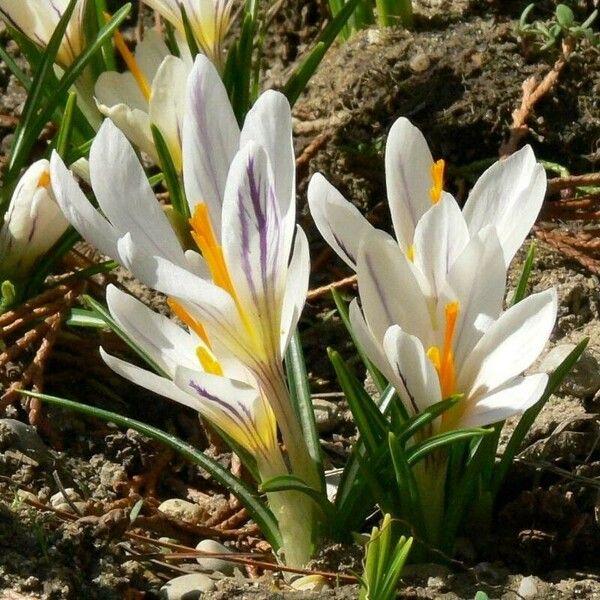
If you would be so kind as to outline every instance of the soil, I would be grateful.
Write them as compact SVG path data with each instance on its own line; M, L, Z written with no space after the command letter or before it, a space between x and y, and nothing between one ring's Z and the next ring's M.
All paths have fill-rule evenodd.
M520 102L522 81L532 75L542 77L555 62L556 50L540 54L517 37L514 27L527 1L414 0L418 26L415 32L370 29L331 49L294 111L298 155L321 133L328 139L310 158L299 179L302 224L308 232L316 268L311 280L314 287L342 277L348 273L326 250L306 212L305 192L309 174L320 170L379 227L390 228L384 188L383 153L387 131L397 117L404 114L423 130L435 156L448 162L448 187L461 199L506 138L512 111ZM175 567L160 559L157 548L131 538L130 533L150 534L190 546L218 531L210 529L240 508L201 469L190 466L142 436L60 410L48 409L48 430L39 432L47 446L35 454L20 446L13 430L0 423L0 598L62 600L156 598L162 582L195 568L191 560ZM437 565L410 565L406 570L399 596L406 599L472 599L478 590L501 599L600 598L599 486L600 294L597 277L552 247L539 243L530 283L531 292L556 286L560 304L558 321L548 349L590 338L583 361L548 403L531 430L502 495L492 533L463 540L453 569ZM196 416L117 378L96 354L99 344L130 359L127 348L111 335L63 331L47 366L45 391L121 412L162 427L212 453L227 466L235 467L230 456L211 445ZM577 48L553 91L534 110L529 138L538 158L565 166L575 173L594 171L600 158L600 53L583 45ZM319 2L307 0L297 3L287 0L275 15L266 45L271 67L265 74L265 85L280 85L320 29ZM322 349L329 344L351 357L352 350L327 298L310 302L301 325L314 392L318 394L338 392ZM202 596L214 600L283 598L291 594L286 584L265 574L260 578L241 576L216 580L216 590ZM344 404L340 402L341 422L322 439L330 464L340 465L355 433ZM360 571L360 549L335 545L324 548L313 569ZM0 114L18 116L26 96L0 63ZM162 500L181 497L203 507L204 515L197 523L166 517L156 509ZM264 550L255 528L242 517L231 528L239 532L220 539L237 551ZM164 300L119 271L118 280L155 309L164 310ZM296 592L294 598L357 598L356 585L316 593ZM62 487L76 490L75 509L59 499L54 511L42 509ZM510 273L510 288L516 284L528 244L518 254ZM8 149L13 127L0 121L1 153ZM593 1L571 3L581 16L591 13ZM144 478L158 464L164 466L156 485ZM15 405L5 416L26 420L22 407ZM587 224L560 222L557 227L580 230ZM139 501L140 513L131 525L128 512ZM550 10L557 2L539 2L538 15ZM509 422L503 435L505 440L514 423Z

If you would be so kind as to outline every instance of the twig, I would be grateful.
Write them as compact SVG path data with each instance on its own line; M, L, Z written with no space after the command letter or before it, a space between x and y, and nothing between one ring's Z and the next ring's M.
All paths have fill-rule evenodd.
M326 294L330 293L332 289L337 289L347 287L356 283L357 279L357 275L353 275L337 281L331 284L320 287L309 291L307 295L307 300L310 301L317 299Z
M520 142L530 131L527 121L539 101L553 89L557 82L561 73L568 61L574 46L574 41L567 37L562 44L562 52L550 71L545 75L541 82L537 81L536 77L531 77L525 80L522 85L522 98L520 107L514 110L512 114L512 123L508 140L500 148L499 153L501 157L509 156L517 150Z
M548 193L551 193L566 189L571 189L582 186L600 186L600 173L590 173L581 175L569 176L554 178L548 180Z

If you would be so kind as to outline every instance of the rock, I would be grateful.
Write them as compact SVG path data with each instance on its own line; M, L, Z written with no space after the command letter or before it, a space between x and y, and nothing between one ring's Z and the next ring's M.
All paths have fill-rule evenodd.
M562 391L578 398L585 398L593 396L600 388L600 367L597 360L590 351L585 350L576 364L569 374L565 378L561 387ZM542 372L550 374L558 367L571 351L575 348L575 344L559 344L550 350L544 357L536 370Z
M531 598L536 596L538 592L538 587L536 582L537 578L533 576L527 576L522 579L518 589L517 594L523 598Z
M4 441L14 448L18 450L23 454L34 460L39 464L43 464L51 462L52 458L48 449L39 436L35 428L15 419L4 418L0 420L0 425L7 430L8 436L6 436Z
M201 573L194 573L175 578L171 580L160 589L159 597L163 600L196 600L202 598L204 593L214 590L215 585L212 579L206 575Z
M318 433L323 434L332 432L340 423L342 419L341 413L338 406L334 403L320 398L315 398L313 401L313 405Z
M233 575L234 570L239 564L219 558L215 557L198 557L196 560L203 570L210 571L217 571L222 573L225 575ZM196 549L199 550L212 553L227 554L232 554L231 550L222 544L212 539L205 539L197 544Z
M66 502L60 502L59 504L53 505L55 509L61 511L70 513L74 513L76 512L71 505ZM75 501L77 502L73 502L73 506L79 510L77 514L84 515L86 511L87 507L87 503L79 501Z
M320 575L306 575L297 578L291 583L291 587L295 590L299 591L318 592L331 589L327 579Z
M34 502L39 502L39 499L37 495L30 492L26 490L19 489L18 491L17 489L17 495L20 499L25 500L30 500Z
M429 57L426 53L420 52L411 58L409 62L409 67L413 72L418 73L426 71L431 65L431 61Z
M65 501L65 497L61 491L59 491L50 497L50 505L53 507L58 509L62 505L67 505L69 504ZM63 491L65 491L66 495L71 502L76 502L81 501L81 498L77 492L72 488L67 488ZM73 511L70 507L64 510Z
M203 522L204 512L200 506L181 499L173 498L162 502L158 508L158 510L169 517L176 519L193 523Z
M127 474L123 466L112 462L105 462L100 469L100 481L103 486L110 489L115 490L115 487L120 483L128 482Z

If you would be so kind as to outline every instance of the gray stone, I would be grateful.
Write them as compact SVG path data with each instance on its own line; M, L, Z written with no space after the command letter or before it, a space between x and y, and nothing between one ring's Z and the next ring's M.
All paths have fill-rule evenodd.
M51 506L58 509L62 505L69 504L65 501L65 497L61 491L60 491L51 496L50 501ZM74 503L82 500L77 492L72 488L66 488L64 491L69 500ZM69 507L67 510L72 511Z
M174 498L164 501L159 505L158 510L169 517L176 519L193 523L197 523L202 522L204 516L204 512L200 506L181 499Z
M593 396L600 388L600 367L597 360L591 352L585 350L579 360L571 371L565 378L561 387L561 391L577 398L587 398ZM550 350L542 360L536 371L551 374L563 361L575 347L575 344L559 344Z
M102 466L100 472L100 483L107 488L114 490L116 485L128 481L127 474L123 466L112 462L105 462Z
M49 450L39 436L35 428L15 419L5 418L0 420L0 424L11 431L10 442L11 447L18 450L23 454L34 460L40 464L50 463L52 459Z
M160 589L159 597L163 600L197 600L201 598L205 592L214 591L215 585L211 578L201 573L193 573L175 578L171 580Z
M238 564L221 558L213 557L197 557L197 561L201 568L206 571L217 571L222 573L225 575L232 575ZM197 544L196 549L206 552L224 554L232 554L232 551L228 548L215 540L209 539L204 539Z
M334 403L324 399L318 398L313 398L313 405L318 433L323 434L332 432L340 423L342 419L342 416L338 406Z

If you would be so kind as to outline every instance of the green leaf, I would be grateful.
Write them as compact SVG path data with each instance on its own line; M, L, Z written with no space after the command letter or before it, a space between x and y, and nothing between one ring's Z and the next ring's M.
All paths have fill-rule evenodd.
M407 461L412 466L433 452L439 450L445 446L454 444L466 439L488 435L494 432L494 428L468 428L444 433L433 436L422 442L410 448L407 452Z
M161 132L155 124L151 124L150 127L161 168L163 172L165 183L169 193L170 200L174 210L184 218L187 219L191 216L189 206L186 200L184 190L167 145Z
M560 26L567 29L573 25L575 21L575 16L572 10L567 6L563 4L558 4L555 12L556 18Z
M321 477L322 490L326 489L325 484L323 464L323 460L312 400L308 382L308 378L299 334L297 330L292 336L286 353L285 362L290 395L297 416L301 424L309 454L317 472Z
M333 43L361 0L349 0L342 9L329 23L322 32L314 46L307 56L292 73L285 84L283 91L292 107L301 94L329 48Z
M65 322L67 326L74 327L81 327L99 329L104 329L108 328L106 322L100 317L99 317L95 311L77 308L71 308Z
M361 437L364 441L368 455L375 455L387 436L388 425L384 417L369 395L348 368L338 353L332 349L328 349L329 357L335 371L342 390L349 405Z
M260 483L259 488L260 492L269 493L287 491L296 491L304 494L310 497L322 510L328 522L332 520L334 516L334 507L323 492L315 489L307 485L303 480L296 476L289 474L286 474L274 477Z
M535 242L532 242L529 247L527 254L520 277L513 296L511 306L513 306L522 300L525 296L535 256L536 248Z
M25 141L34 122L39 114L49 81L55 77L53 69L57 54L64 37L67 27L78 0L70 0L49 41L36 72L23 109L22 116L16 129L11 155L8 166L8 173L18 173L25 162L26 158L25 154L29 152L29 147L24 145ZM36 131L35 140L39 133Z
M512 464L521 446L524 439L538 415L552 394L560 385L583 353L590 339L586 338L578 344L549 377L544 393L538 402L526 411L522 416L514 430L507 444L501 459L497 465L491 491L494 497L497 495Z
M31 396L51 404L121 426L135 430L142 434L158 441L171 448L193 463L198 465L211 474L214 479L234 494L243 505L260 528L263 534L276 552L281 546L281 538L276 520L271 512L262 502L255 492L246 483L232 475L230 471L222 466L216 461L182 440L159 429L144 423L122 415L92 406L57 397L31 391L19 390L24 395Z
M404 444L420 430L431 423L442 414L457 404L461 399L463 395L455 395L447 399L432 405L412 417L406 422L398 433L401 443Z
M193 61L200 52L197 42L192 29L186 9L183 3L179 3L179 6L183 23L186 41Z
M359 343L355 335L350 321L348 307L337 290L333 287L331 292L337 309L343 324L350 335L354 345L362 361L370 375L379 392L382 393L388 384L385 378L368 357Z
M57 134L55 147L58 154L64 159L71 140L72 132L74 110L76 106L77 97L77 93L73 91L69 93L62 120Z

